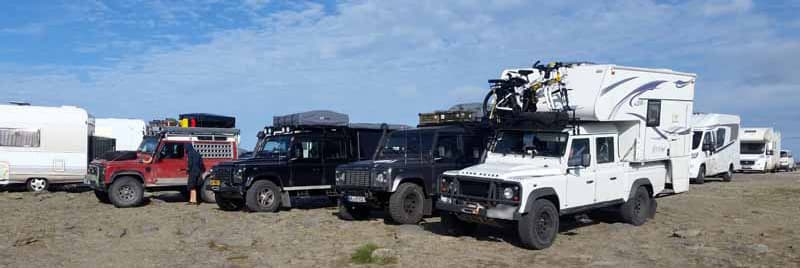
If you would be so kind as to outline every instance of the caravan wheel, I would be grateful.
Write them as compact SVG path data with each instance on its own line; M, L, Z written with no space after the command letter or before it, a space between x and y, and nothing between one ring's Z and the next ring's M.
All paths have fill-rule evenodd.
M27 186L28 191L37 192L42 192L48 189L49 184L47 180L43 178L32 178L27 181L26 187Z

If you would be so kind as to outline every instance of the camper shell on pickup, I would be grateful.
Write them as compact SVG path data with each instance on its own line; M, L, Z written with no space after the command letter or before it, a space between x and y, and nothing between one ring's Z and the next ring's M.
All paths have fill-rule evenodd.
M400 127L383 124L351 124L347 115L329 111L312 111L275 117L271 126L258 133L259 140L251 158L221 163L212 169L212 178L208 188L215 192L217 205L224 210L239 210L245 207L250 211L263 212L276 212L281 207L292 207L292 197L325 196L336 198L333 190L336 166L355 161L371 159L381 138L386 132Z
M424 215L432 215L434 198L438 195L436 183L438 178L444 171L463 168L477 163L481 160L490 130L480 116L480 109L464 110L460 104L446 111L421 114L419 128L396 130L384 138L376 153L375 158L339 166L336 170L336 190L341 196L339 203L339 217L346 220L367 218L371 209L386 209L390 219L397 223L412 224L419 222Z
M502 78L524 75L531 81L539 81L548 86L538 91L537 111L506 114L487 150L487 156L482 164L459 170L444 172L439 181L440 196L435 207L441 210L442 223L449 232L459 235L468 232L478 223L502 226L512 222L517 229L522 245L528 248L541 249L551 246L558 232L559 216L577 213L603 207L618 207L624 221L639 226L656 213L655 196L666 192L679 193L689 189L688 169L691 139L690 117L692 113L695 75L660 69L649 69L580 63L546 70L553 80L543 81L544 71L537 69L514 69L503 72Z

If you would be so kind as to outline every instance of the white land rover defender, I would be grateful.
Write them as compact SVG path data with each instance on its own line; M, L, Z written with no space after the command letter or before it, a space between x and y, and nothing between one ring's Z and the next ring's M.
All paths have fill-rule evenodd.
M445 172L440 178L437 208L441 210L441 222L449 232L456 235L468 233L477 223L501 226L516 224L521 242L526 247L534 249L547 248L553 243L559 228L559 216L605 207L617 206L624 221L634 225L641 225L654 216L656 207L655 195L667 192L680 193L688 190L691 135L690 118L692 114L695 75L660 69L647 69L582 63L537 65L530 69L504 70L501 80L492 80L493 86L484 104L488 117L497 124L496 134L483 163L464 169Z

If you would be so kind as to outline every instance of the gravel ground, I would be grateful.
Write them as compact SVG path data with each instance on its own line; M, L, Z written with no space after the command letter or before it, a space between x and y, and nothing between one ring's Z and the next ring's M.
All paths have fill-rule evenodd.
M800 176L796 173L774 174L738 174L731 183L711 181L703 185L693 185L689 193L659 198L658 212L655 219L640 227L619 223L611 213L594 213L588 217L562 217L562 230L554 245L547 250L533 251L520 248L514 231L481 226L473 236L455 237L441 235L438 218L429 218L419 225L402 226L386 224L377 212L373 220L348 222L337 219L334 208L311 202L304 207L275 213L222 212L213 204L186 206L178 194L166 192L152 194L147 205L139 208L117 209L110 205L99 203L91 192L61 191L38 194L19 192L0 192L0 216L0 267L104 267L119 266L142 267L168 266L235 267L349 267L378 266L393 267L516 267L520 266L565 267L800 267L800 232L795 229L800 223ZM350 257L358 248L370 243L379 247L382 255L395 256L386 264L354 264Z

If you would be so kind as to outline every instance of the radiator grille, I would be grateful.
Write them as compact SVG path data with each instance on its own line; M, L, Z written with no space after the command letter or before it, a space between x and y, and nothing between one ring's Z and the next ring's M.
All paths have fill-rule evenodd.
M370 170L349 170L344 172L344 181L343 185L354 186L370 186Z

